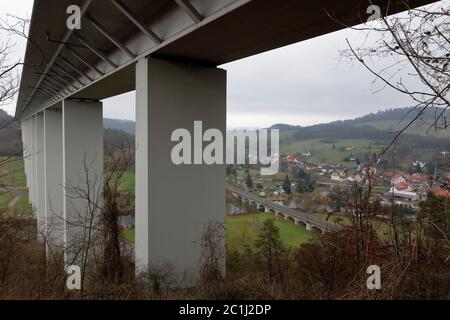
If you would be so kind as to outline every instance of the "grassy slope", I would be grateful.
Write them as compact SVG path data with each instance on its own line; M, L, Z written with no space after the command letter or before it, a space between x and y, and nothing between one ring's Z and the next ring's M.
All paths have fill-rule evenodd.
M366 154L371 150L372 153L381 151L381 147L372 141L364 139L350 139L340 140L334 143L322 142L321 139L311 139L313 140L298 141L282 145L281 148L281 152L285 154L294 154L298 152L302 153L307 152L311 152L311 156L306 159L315 163L331 163L335 164L348 165L343 159L352 155L357 156L362 156ZM355 148L351 151L342 150L342 148L351 145ZM335 147L333 150L333 143Z
M0 212L8 209L8 206L10 202L14 197L14 195L10 193L6 193L0 192Z
M0 157L0 161L4 161L5 163L1 165L0 170L0 183L7 186L12 189L24 189L26 186L26 179L24 169L24 161L20 158L16 157L7 159L9 158Z
M26 190L26 179L24 169L24 162L21 158L17 157L6 158L4 157L0 157L0 161L3 163L0 168L0 185L4 185L11 189L20 190ZM27 213L31 213L32 209L28 204L28 196L21 196L16 204L16 208L17 212ZM7 210L10 202L15 196L13 193L6 193L0 192L0 211L4 211Z
M29 203L28 198L28 196L21 196L19 200L17 201L16 206L16 212L18 212L24 214L31 214L32 212L32 207Z

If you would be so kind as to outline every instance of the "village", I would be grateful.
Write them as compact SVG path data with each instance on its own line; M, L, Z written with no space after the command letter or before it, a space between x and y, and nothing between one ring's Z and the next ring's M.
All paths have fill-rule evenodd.
M399 169L393 170L382 157L370 156L368 161L361 161L355 156L350 156L345 159L345 164L315 163L309 160L311 151L289 155L280 155L280 171L276 176L266 177L258 175L257 171L243 167L236 168L238 173L235 182L248 191L271 202L277 203L295 209L329 217L333 214L351 214L355 210L346 205L348 195L358 189L366 192L370 191L370 201L381 208L387 208L395 205L402 208L402 212L411 217L418 211L420 202L425 201L431 192L436 196L449 196L449 192L439 184L434 182L433 175L427 174L427 162L416 160L406 164L408 171ZM379 218L389 218L384 214L386 210L380 210ZM353 146L347 146L345 151L352 152ZM450 182L450 172L445 177L446 182Z

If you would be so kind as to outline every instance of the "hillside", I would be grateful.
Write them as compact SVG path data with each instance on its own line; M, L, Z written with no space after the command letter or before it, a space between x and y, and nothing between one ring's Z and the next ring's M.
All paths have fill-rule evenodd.
M12 156L17 155L21 153L22 147L20 131L18 123L13 121L13 117L7 114L4 110L0 109L0 156Z
M13 156L20 155L22 151L21 133L18 122L13 121L13 117L7 114L4 110L0 109L0 156ZM110 148L127 147L134 147L134 128L135 126L133 121L109 119L104 119L104 123L105 129L104 134L105 146Z
M398 109L390 109L376 113L369 114L362 117L347 121L343 121L344 124L356 126L369 126L374 127L382 131L393 132L401 130L413 120L417 113L413 108L400 108ZM410 126L405 132L408 134L432 137L445 138L450 137L450 131L441 130L439 131L433 130L430 126L434 121L436 115L441 114L444 110L437 108L431 108L422 115L420 119ZM450 117L450 111L448 110L442 114L442 116L448 118Z
M285 154L304 154L311 153L309 160L316 162L323 162L330 161L344 164L344 158L355 157L363 158L365 154L382 151L384 147L390 143L395 136L394 131L400 129L413 118L414 114L407 108L386 110L350 120L338 121L306 127L292 126L281 124L274 125L272 128L280 130L281 144L281 152ZM431 122L434 113L442 110L433 109L401 136L398 142L397 149L402 161L412 161L418 159L429 161L441 152L450 150L450 130L439 132L427 132L426 123ZM346 146L352 146L351 150L346 150Z
M135 133L135 123L134 121L126 120L112 119L108 118L104 118L103 120L103 124L106 129L114 129L121 130L134 135Z
M291 143L295 141L303 141L313 139L366 139L375 140L381 142L386 142L390 140L395 136L395 132L407 125L413 118L415 114L409 108L403 108L399 109L391 109L370 114L350 120L336 121L325 124L320 124L306 127L277 124L270 128L281 130L282 143ZM440 109L430 109L424 117L416 121L404 134L403 139L408 141L414 138L420 144L429 143L433 146L440 146L444 147L450 137L450 130L442 130L438 132L428 129L435 113L440 112ZM445 118L450 116L450 112L448 111L444 114Z

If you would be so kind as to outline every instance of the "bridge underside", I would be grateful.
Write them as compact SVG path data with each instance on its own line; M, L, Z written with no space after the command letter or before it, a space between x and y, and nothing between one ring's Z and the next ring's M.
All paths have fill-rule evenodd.
M372 4L379 5L383 13L393 14L403 10L433 2L429 0L344 0L340 1L330 0L301 1L287 0L175 0L161 0L149 2L145 0L61 0L57 1L35 0L23 74L16 112L17 118L24 118L44 109L65 98L76 98L100 100L130 91L135 89L135 63L141 59L148 56L213 67L287 45L298 42L365 22L368 18L367 7ZM70 5L79 5L82 10L81 30L71 31L66 28L66 8ZM182 7L177 2L190 3L191 10ZM200 18L192 18L192 11L198 14Z
M66 253L66 263L76 262L82 234L78 222L85 224L90 216L98 217L102 204L103 147L102 134L102 99L136 89L136 263L139 269L167 264L173 265L178 280L192 283L198 279L202 260L202 235L208 225L223 224L225 213L225 171L223 166L175 166L171 160L171 133L178 128L192 128L194 121L203 121L204 127L217 128L225 135L226 121L226 73L218 65L334 31L363 22L367 19L366 9L369 4L378 4L385 10L387 1L343 0L298 1L294 0L90 0L35 0L16 115L22 122L25 166L31 201L37 215L39 233L49 240L48 249L63 248ZM66 7L73 4L81 6L83 19L81 31L71 31L66 28ZM388 14L395 13L406 8L397 4L404 1L393 1ZM432 1L415 0L407 2L413 7Z

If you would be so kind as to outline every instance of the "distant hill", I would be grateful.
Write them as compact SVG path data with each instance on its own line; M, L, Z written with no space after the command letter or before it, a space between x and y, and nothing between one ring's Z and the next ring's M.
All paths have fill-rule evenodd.
M414 108L401 108L381 110L376 113L371 113L351 120L337 121L347 124L364 124L369 122L388 121L396 121L407 122L413 119L417 114L417 110ZM435 115L441 114L444 110L441 108L429 108L422 116L422 120L430 120L434 119ZM442 115L448 118L450 115L450 110L446 110Z
M357 126L369 126L374 127L382 131L391 132L395 132L401 130L413 120L417 116L417 111L413 108L399 108L397 109L390 109L366 115L352 120L342 121L343 124ZM415 135L431 137L446 138L450 137L450 130L442 130L436 131L430 127L437 115L441 115L446 118L450 118L450 110L443 111L443 109L437 108L430 108L420 118L405 131L405 133Z
M0 156L12 156L21 155L22 151L22 147L20 126L18 122L13 121L13 117L7 114L4 110L0 109ZM134 131L135 125L134 121L109 119L104 119L104 125L105 129L104 134L105 146L116 148L125 146L134 148Z
M103 124L105 128L110 129L114 129L121 130L134 135L135 133L135 122L130 120L124 120L114 119L104 118L103 120Z
M398 109L389 109L370 114L350 120L338 121L305 127L282 124L275 124L271 128L280 130L281 146L287 149L294 144L315 139L327 141L333 141L351 139L357 139L374 141L383 144L389 142L394 136L392 132L398 130L414 117L414 113L408 107ZM412 148L423 147L439 150L450 150L449 140L450 136L450 131L436 133L432 131L427 134L427 128L423 121L430 122L435 114L442 109L430 109L419 122L411 127L402 138L402 143ZM121 144L134 145L135 121L104 118L105 134L105 145L116 145ZM0 155L13 155L21 152L21 142L19 126L16 122L11 123L12 117L0 109L0 129L3 124L8 123L8 127L0 130ZM450 119L450 110L443 114Z
M22 149L21 135L18 122L13 121L13 117L7 114L4 110L0 109L0 156L14 156L20 154Z
M276 124L272 126L271 129L277 129L281 131L288 131L295 130L301 128L301 126L296 126L284 124Z
M390 109L373 113L350 120L336 121L329 123L304 127L280 124L275 125L270 128L280 130L282 140L287 143L300 140L321 139L369 139L383 142L393 138L395 133L403 128L415 117L416 113L410 108L400 108L398 109ZM430 109L407 130L404 136L415 136L419 143L431 142L434 146L437 143L443 145L448 142L448 138L450 138L450 130L443 130L436 132L433 129L428 131L430 124L434 118L435 114L441 114L443 109ZM442 115L445 117L450 117L450 111L448 110Z
M396 134L395 132L404 127L415 115L406 108L401 109L390 109L350 120L338 121L325 124L320 124L307 127L278 125L272 127L280 129L280 146L282 152L294 154L310 151L316 155L314 161L326 161L329 157L323 155L319 148L343 148L342 143L358 147L359 151L348 152L354 154L362 154L364 150L368 151L371 145L373 151L380 151L392 141ZM433 132L427 133L426 122L431 123L435 112L442 112L442 109L432 109L426 115L402 135L398 141L398 150L403 159L430 159L441 152L450 150L450 134L449 130L437 133ZM448 117L449 112L443 114Z

